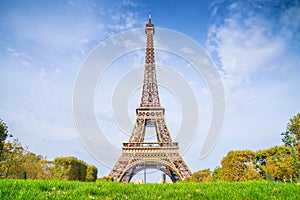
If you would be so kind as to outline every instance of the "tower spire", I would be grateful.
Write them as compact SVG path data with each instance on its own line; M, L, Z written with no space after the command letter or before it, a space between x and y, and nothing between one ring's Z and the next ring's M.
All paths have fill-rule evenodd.
M151 23L151 12L149 12L148 14L148 18L150 25Z

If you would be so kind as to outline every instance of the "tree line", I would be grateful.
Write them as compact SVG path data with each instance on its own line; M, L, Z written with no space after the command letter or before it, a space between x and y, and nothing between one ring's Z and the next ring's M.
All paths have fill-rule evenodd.
M184 182L200 182L223 181L238 181L257 180L262 179L280 181L288 181L299 180L300 176L298 164L300 160L300 112L290 119L286 127L286 131L282 133L284 145L272 147L267 149L257 151L247 150L240 150L230 151L221 161L221 167L218 167L212 171L209 169L200 170L192 174L192 176L185 179Z
M85 162L74 157L60 157L56 158L52 161L47 160L46 157L40 156L42 155L37 155L29 151L27 147L23 147L17 138L12 141L5 142L8 135L8 129L6 124L0 118L0 179L17 179L21 178L24 179L41 179L48 180L52 179L61 180L93 181L96 181L97 177L98 170L95 166L89 165Z

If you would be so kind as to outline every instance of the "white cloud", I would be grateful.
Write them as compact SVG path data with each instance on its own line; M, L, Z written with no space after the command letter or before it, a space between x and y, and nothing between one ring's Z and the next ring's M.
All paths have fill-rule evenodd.
M104 35L99 33L103 32L103 26L97 25L95 27L95 22L98 20L96 15L92 14L95 12L89 12L92 8L88 9L84 12L78 8L79 16L75 18L68 17L68 15L75 11L66 10L65 16L59 16L60 15L59 11L54 10L53 14L41 8L41 11L36 11L36 13L29 14L25 13L21 13L14 15L9 19L10 27L16 36L16 40L17 39L24 42L28 42L32 43L32 47L39 45L39 47L44 47L44 51L50 51L53 53L63 53L69 51L77 51L81 49L91 42L95 40L99 40ZM60 17L59 21L57 20L58 16Z
M251 75L262 68L271 67L267 65L285 50L285 43L284 39L276 36L269 36L267 27L257 25L255 20L248 20L246 28L234 15L234 17L227 19L225 24L219 27L212 26L209 35L209 43L213 45L221 62L222 68L228 73L234 75Z
M279 18L279 23L281 35L288 39L295 38L291 41L295 44L291 44L299 47L300 45L300 41L299 43L300 37L300 4L299 3L298 5L291 7L283 12L280 19Z
M126 6L128 6L137 7L138 5L139 4L130 0L123 0L123 4Z
M299 33L299 17L291 22L289 22L292 14L297 16L299 11L297 6L288 9L279 14L278 19L273 19L277 15L267 15L276 11L258 3L251 5L241 2L235 2L225 6L221 2L221 6L217 4L212 7L213 13L217 14L217 10L221 7L227 9L229 14L225 16L225 19L221 21L217 20L213 23L209 29L207 44L211 52L217 56L219 66L223 71L223 75L228 92L232 92L235 96L239 96L243 94L234 94L241 87L248 87L252 84L252 80L264 72L273 70L282 67L279 63L282 61L289 51L289 44L291 40L291 32Z
M122 13L113 15L111 18L111 19L113 23L107 26L114 32L112 33L128 30L133 28L137 25L140 25L140 20L137 20L138 17L136 13L128 11L126 13Z

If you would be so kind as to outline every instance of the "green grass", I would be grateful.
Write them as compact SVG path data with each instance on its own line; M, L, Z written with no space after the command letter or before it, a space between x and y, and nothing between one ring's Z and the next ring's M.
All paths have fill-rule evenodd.
M0 200L13 199L96 199L150 199L223 199L246 199L291 199L296 200L300 199L300 185L293 183L279 183L263 181L254 182L254 181L230 183L226 182L200 183L187 183L165 184L128 184L105 182L98 182L94 183L82 182L58 181L25 180L0 180Z

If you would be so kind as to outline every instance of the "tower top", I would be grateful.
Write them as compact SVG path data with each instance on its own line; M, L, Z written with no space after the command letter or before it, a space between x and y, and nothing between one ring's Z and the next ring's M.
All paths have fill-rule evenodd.
M148 14L148 18L150 25L151 23L151 12L149 12Z
M145 33L147 34L148 31L151 31L154 35L155 30L154 29L154 25L151 20L151 12L149 12L148 15L148 23L146 25Z

